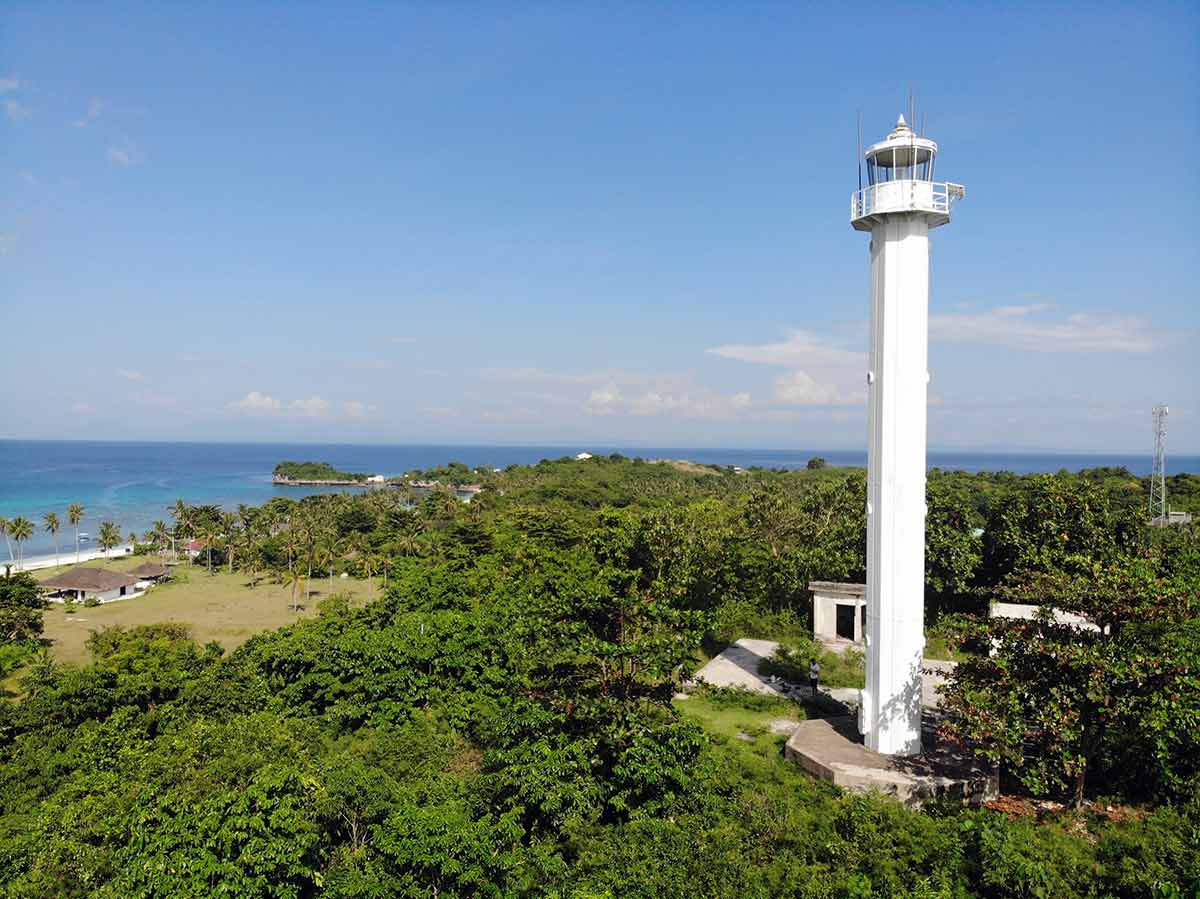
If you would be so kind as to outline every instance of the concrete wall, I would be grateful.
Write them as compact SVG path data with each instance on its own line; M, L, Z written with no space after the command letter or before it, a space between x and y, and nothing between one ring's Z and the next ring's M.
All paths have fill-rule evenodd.
M844 642L848 639L837 634L837 618L838 606L848 606L854 609L854 634L851 642L858 644L864 644L864 633L863 610L866 606L865 585L859 584L845 584L829 582L814 582L809 584L809 588L813 595L813 637L820 642Z

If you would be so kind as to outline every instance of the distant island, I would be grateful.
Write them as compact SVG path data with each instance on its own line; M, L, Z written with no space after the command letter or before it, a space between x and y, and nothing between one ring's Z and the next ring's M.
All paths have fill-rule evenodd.
M284 460L276 465L273 472L273 483L281 485L300 486L365 486L372 481L372 476L366 474L340 471L327 463L310 461L298 462Z

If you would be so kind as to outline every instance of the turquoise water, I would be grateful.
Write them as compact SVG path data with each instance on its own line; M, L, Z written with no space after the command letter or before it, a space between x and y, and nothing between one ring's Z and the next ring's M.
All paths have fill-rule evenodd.
M383 446L263 444L164 443L0 440L0 515L11 518L22 514L38 524L38 532L25 548L26 558L54 553L53 540L40 529L43 513L54 510L64 522L67 504L78 502L87 508L83 529L95 536L102 520L116 521L124 533L146 531L156 518L171 522L168 509L179 497L191 504L214 503L231 509L239 503L260 504L279 494L294 497L337 489L280 488L271 483L271 471L281 459L327 461L339 469L389 475L459 461L471 466L503 467L570 455L585 449L594 453L620 452L646 458L686 458L711 464L775 467L800 467L816 454L837 465L866 465L865 451L723 449L572 446ZM930 466L970 471L1005 470L1022 473L1074 470L1102 465L1124 465L1136 474L1148 474L1151 459L1147 456L929 452ZM1169 459L1169 472L1200 471L1200 456ZM64 549L74 541L66 526L59 536Z

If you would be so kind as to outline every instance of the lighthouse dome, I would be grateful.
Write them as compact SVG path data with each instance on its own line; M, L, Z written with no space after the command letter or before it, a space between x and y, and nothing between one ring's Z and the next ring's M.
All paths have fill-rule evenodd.
M931 180L933 164L938 149L936 142L916 135L906 121L904 115L900 115L894 128L884 140L869 147L864 154L867 163L869 176L881 176L877 180Z

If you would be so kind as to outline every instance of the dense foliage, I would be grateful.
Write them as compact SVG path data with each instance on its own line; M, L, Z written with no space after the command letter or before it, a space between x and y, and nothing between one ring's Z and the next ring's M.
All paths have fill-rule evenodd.
M273 473L277 477L293 480L318 481L367 481L368 474L339 471L327 463L310 461L304 462L297 462L284 460L276 465Z
M1052 696L1098 669L1111 680L1094 704L1117 740L1101 744L1087 787L1143 804L1120 817L1091 812L1042 822L953 806L914 813L886 800L839 795L779 756L707 728L672 695L704 652L735 636L805 634L809 580L863 577L865 484L861 471L822 467L788 473L634 461L617 457L473 473L485 487L469 505L444 492L409 498L398 490L275 501L258 510L182 506L156 541L203 535L211 552L196 562L296 578L296 592L344 571L389 579L384 597L360 609L327 589L317 617L253 639L231 655L193 642L179 624L103 631L91 638L92 666L71 670L40 659L26 668L20 699L0 700L0 896L559 897L999 897L1186 896L1200 889L1200 807L1195 766L1197 531L1150 532L1087 477L985 479L986 502L966 489L969 475L931 478L928 586L941 604L961 607L981 589L1054 596L1063 608L1102 615L1108 629L1047 679L1046 660L977 655L978 665L1004 666L1005 677L962 681L998 727L988 747L1020 774L1023 756L1005 742L1019 708L1001 701L1009 683ZM1057 790L1075 744L1062 733L1037 746L1052 762L1028 783L1035 792ZM1136 755L1153 760L1151 777L1105 776ZM1043 527L1029 507L1055 502L1055 521ZM1049 648L1013 639L1026 655ZM1024 622L1053 637L1052 621Z

